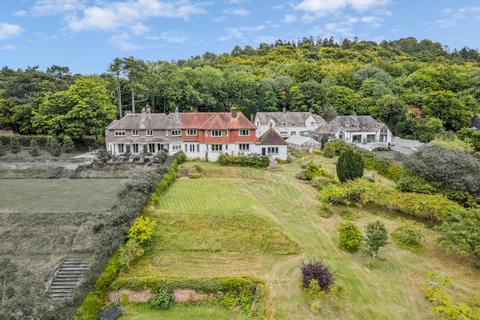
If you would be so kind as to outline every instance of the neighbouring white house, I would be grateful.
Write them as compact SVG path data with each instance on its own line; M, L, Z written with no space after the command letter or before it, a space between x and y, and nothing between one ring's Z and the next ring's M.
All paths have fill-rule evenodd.
M296 151L305 152L312 152L313 150L321 147L321 143L310 137L302 136L292 136L285 140L290 148Z
M257 129L257 137L259 137L272 127L280 136L285 139L289 137L298 135L307 136L314 130L321 126L326 124L326 122L322 117L311 112L287 112L285 107L282 112L258 112L255 117L254 122Z
M376 120L370 116L359 116L354 115L350 116L338 116L327 124L319 127L312 132L312 136L319 141L327 139L338 139L350 143L362 145L390 146L392 142L392 133L385 124Z
M288 145L286 141L272 128L267 130L264 134L259 137L256 144L257 153L262 155L267 156L275 160L287 160L288 156Z

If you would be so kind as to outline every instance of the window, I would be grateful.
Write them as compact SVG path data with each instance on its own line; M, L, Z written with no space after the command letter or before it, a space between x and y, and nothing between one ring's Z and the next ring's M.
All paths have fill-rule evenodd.
M382 129L380 131L380 142L384 143L387 142L388 138L388 129L387 131L386 127L382 127Z
M375 142L376 135L374 134L368 134L367 137L367 143L371 143Z
M239 132L239 136L250 136L250 130L248 129L240 129Z
M296 131L292 131L291 133L291 137L292 136L296 135Z
M242 151L249 151L249 146L251 145L247 144L239 144L239 150Z
M153 136L153 130L146 130L146 136Z
M138 129L134 129L133 131L132 129L132 136L139 136L139 130Z
M194 144L190 144L189 147L189 152L196 152L196 147L195 149L196 145Z
M212 133L212 137L221 137L222 135L222 131L220 130L213 130L211 131Z
M155 153L155 144L148 144L148 152L151 153Z
M181 150L181 145L173 145L172 148L175 152L176 151Z
M218 151L222 151L223 149L223 145L219 144L212 144L211 147L211 151L218 152Z
M124 144L120 144L116 145L118 146L118 152L120 153L124 153Z
M173 130L171 132L172 137L173 136L181 136L181 130L177 129Z
M124 130L115 130L115 136L124 136L126 135L126 131Z
M311 123L310 121L310 125L313 126L316 124L313 120Z
M279 148L277 147L268 147L267 151L269 155L270 154L278 154L279 152Z
M362 136L360 135L353 135L352 138L352 142L355 143L361 143L362 141Z
M195 129L188 129L187 132L187 136L196 136L197 134L197 130Z
M132 144L132 152L135 153L139 153L139 145L137 144Z

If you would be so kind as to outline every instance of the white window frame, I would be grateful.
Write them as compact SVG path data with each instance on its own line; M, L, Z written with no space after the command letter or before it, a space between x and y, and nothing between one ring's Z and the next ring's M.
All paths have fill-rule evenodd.
M293 136L294 136L298 133L295 131L291 131L290 135Z
M117 147L118 153L124 153L125 151L125 145L123 144L117 144Z
M149 129L147 129L146 132L146 136L149 137L153 136L153 130Z
M222 152L223 150L223 145L221 144L211 144L210 147L211 151L214 152Z
M250 129L239 129L239 136L244 137L250 136Z
M189 136L197 136L197 129L187 129L186 131L186 135Z
M222 137L222 130L211 130L211 136L214 137Z
M114 134L116 135L114 136L126 136L126 131L124 130L115 130Z
M132 144L132 153L139 153L139 144Z
M250 144L239 144L239 150L242 151L250 151Z
M171 135L175 137L181 136L181 129L173 129L175 130L171 130Z
M139 136L139 130L137 129L133 129L132 132L132 136Z

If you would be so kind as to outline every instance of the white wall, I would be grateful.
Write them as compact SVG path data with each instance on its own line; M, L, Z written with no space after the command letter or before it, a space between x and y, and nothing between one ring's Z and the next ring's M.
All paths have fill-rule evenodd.
M387 128L387 141L382 143L380 141L380 137L381 127L378 131L374 132L354 132L344 131L344 138L343 140L349 143L353 143L353 136L356 135L361 135L361 140L360 144L367 140L367 135L375 135L375 142L371 142L374 143L379 144L383 144L387 145L392 142L392 135L391 131ZM335 135L336 139L340 139L340 134L342 131L338 131Z
M303 132L309 132L314 130L320 126L312 116L309 116L304 123L300 126L276 126L272 120L271 122L273 127L282 138L287 138L291 136L293 131L296 135L300 135L302 131ZM258 138L265 133L270 127L269 123L265 125L259 123L258 117L255 117L254 123L257 128L256 134ZM313 121L316 124L312 124Z

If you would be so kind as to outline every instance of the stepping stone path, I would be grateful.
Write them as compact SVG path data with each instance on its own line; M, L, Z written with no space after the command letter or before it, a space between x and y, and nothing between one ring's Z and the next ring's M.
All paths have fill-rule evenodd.
M48 296L54 300L64 300L70 298L73 291L84 278L87 272L91 266L93 262L78 260L79 259L66 258L62 263L55 274L53 278L49 288L47 292Z

